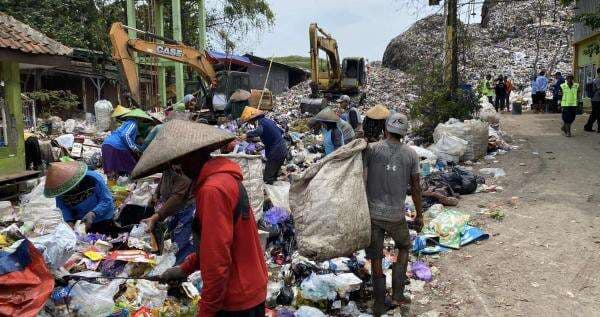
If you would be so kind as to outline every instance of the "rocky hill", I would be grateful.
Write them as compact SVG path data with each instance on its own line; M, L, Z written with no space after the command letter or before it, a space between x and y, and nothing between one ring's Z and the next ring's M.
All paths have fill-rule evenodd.
M572 26L568 21L572 15L572 10L556 4L554 0L530 0L519 2L502 2L485 7L485 28L479 24L461 25L460 50L460 74L468 81L473 81L488 73L494 76L502 74L511 76L516 84L524 88L528 85L530 76L536 71L543 69L553 73L557 71L568 73L572 72L571 65L572 53L571 46ZM445 23L443 15L432 15L417 22L405 32L391 41L383 55L383 65L409 72L412 67L427 67L434 62L443 61Z

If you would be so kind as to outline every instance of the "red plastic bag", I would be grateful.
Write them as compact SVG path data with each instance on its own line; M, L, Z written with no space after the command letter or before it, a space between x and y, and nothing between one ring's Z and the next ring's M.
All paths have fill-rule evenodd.
M9 254L5 252L0 254L0 316L18 316L23 317L36 316L38 312L42 309L49 297L54 287L54 279L45 263L42 255L33 245L30 241L24 240L14 252Z

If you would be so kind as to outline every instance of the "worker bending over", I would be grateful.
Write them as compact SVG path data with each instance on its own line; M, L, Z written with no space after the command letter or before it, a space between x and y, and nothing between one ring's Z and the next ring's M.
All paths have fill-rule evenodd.
M44 190L44 195L49 198L55 198L57 207L61 210L64 221L73 227L76 221L80 220L85 224L86 232L90 232L108 234L112 234L116 233L113 220L114 212L114 207L113 198L102 176L98 173L94 171L89 171L87 165L81 162L60 162L51 164L47 173Z
M256 123L256 129L248 132L241 139L252 138L260 138L265 147L266 162L263 174L263 179L266 184L272 184L280 176L281 167L284 163L288 153L287 145L283 137L283 131L273 120L266 118L264 112L258 109L246 106L241 114L241 122Z

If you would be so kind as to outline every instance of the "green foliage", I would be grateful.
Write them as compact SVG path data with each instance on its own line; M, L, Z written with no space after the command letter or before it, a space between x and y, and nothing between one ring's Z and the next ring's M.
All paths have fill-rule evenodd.
M288 65L296 67L303 68L309 70L311 69L311 61L310 57L291 55L292 56L274 57L274 61ZM327 71L327 60L320 57L320 71Z
M424 93L414 103L410 105L410 115L412 119L421 123L421 125L412 131L429 142L433 142L433 131L438 124L445 122L451 118L456 118L460 120L472 119L474 114L480 109L479 96L473 91L458 90L456 97L451 99L450 91L446 88L437 88Z
M0 10L31 26L52 38L68 46L102 51L110 54L111 47L108 37L108 31L112 23L119 21L126 23L126 0L0 0ZM274 21L274 14L271 10L266 0L217 0L207 2L206 20L207 32L221 38L220 34L226 34L233 41L241 39L249 32L254 29L261 29L272 25ZM198 0L181 0L181 8L182 30L184 42L197 48L199 41ZM155 8L148 7L148 1L136 1L137 28L155 32L154 23L150 23L150 18ZM164 16L165 36L172 37L171 1L164 1Z
M77 95L74 94L69 91L59 90L39 90L26 93L28 97L35 100L38 107L42 109L41 116L58 116L65 120L68 116L72 116L72 112L77 109L80 102Z

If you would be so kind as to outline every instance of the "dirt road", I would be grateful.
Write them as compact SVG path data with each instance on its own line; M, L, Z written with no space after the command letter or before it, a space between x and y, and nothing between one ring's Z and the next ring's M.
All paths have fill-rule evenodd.
M513 145L519 145L519 149L498 157L498 163L489 162L476 167L503 167L508 176L499 182L504 187L504 191L492 194L479 194L464 196L458 209L470 212L473 216L491 236L489 240L454 251L428 261L439 269L436 280L427 286L425 292L417 295L408 315L417 315L434 310L445 316L600 316L600 134L583 132L583 125L588 115L578 117L574 125L574 138L565 138L560 131L560 115L525 115L519 116L503 115L501 128L513 136ZM480 208L500 203L506 217L501 222L479 214ZM507 203L513 195L520 198L515 207Z

